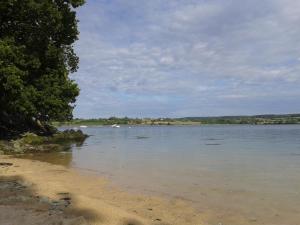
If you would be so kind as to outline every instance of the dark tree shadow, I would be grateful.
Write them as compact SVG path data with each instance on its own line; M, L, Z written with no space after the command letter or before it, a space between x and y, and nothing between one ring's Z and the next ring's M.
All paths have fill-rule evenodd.
M83 208L78 208L76 205L76 197L68 193L57 193L57 198L53 199L43 196L36 195L36 192L32 184L30 184L20 176L0 176L0 224L16 224L29 225L36 224L51 225L55 224L72 225L86 225L91 223L96 220L101 222L102 216L92 210Z

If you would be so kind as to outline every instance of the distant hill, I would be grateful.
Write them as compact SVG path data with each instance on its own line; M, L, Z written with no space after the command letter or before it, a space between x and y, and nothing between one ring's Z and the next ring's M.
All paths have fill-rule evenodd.
M178 118L180 119L184 119L199 120L216 119L233 119L250 118L263 118L267 119L278 118L296 118L300 117L300 114L263 114L261 115L247 115L229 116L220 116L202 117L188 117Z
M300 123L300 114L265 114L263 115L253 115L249 116L245 115L239 116L226 116L204 117L188 117L180 118L178 119L184 121L184 120L197 122L201 122L205 124L296 124Z

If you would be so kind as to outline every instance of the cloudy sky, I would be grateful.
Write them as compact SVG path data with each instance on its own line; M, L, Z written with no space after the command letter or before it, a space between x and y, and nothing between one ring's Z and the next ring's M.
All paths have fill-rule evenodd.
M73 116L81 118L90 118L116 116L145 117L169 117L260 114L269 113L289 113L300 112L300 1L294 0L100 0L87 0L86 4L78 10L80 36L75 48L80 58L80 68L77 73L70 75L78 82L81 92Z

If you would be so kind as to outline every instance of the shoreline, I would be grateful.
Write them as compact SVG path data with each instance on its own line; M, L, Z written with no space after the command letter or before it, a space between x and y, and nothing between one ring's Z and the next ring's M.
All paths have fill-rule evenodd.
M155 125L147 124L117 124L121 127L131 127L129 128L136 127L195 127L202 126L200 127L219 126L256 126L260 127L269 126L300 126L300 123L296 123L288 124L289 123L283 124L236 124L232 123L232 124L229 123L225 124L205 124L199 123L187 124L181 123L183 124L153 124ZM75 128L79 130L83 130L89 127L106 127L113 128L112 125L92 124L81 124L85 126L86 127L79 127L82 125L74 124L63 124L55 128L66 127L73 129Z
M202 225L204 220L207 215L201 215L191 206L187 202L177 199L167 199L139 194L134 194L123 191L117 187L113 187L107 179L100 176L85 173L81 173L80 169L67 168L63 166L27 159L14 158L14 156L0 155L0 189L7 191L7 184L13 184L13 187L9 191L15 198L9 198L4 195L0 200L0 222L16 224L20 221L24 225L35 224L38 219L48 221L62 221L57 224L76 225L84 224L128 225ZM24 214L28 223L24 222ZM20 190L20 188L26 192Z

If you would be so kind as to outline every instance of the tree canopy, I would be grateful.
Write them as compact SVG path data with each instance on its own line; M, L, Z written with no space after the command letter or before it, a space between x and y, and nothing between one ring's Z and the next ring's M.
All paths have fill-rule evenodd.
M77 70L79 60L74 51L72 45L78 38L78 32L75 8L84 4L84 0L6 0L0 2L0 136L5 136L18 134L27 131L37 131L43 133L49 132L47 123L52 120L67 120L72 118L72 112L76 98L79 93L79 89L77 85L73 80L69 78L69 74Z

